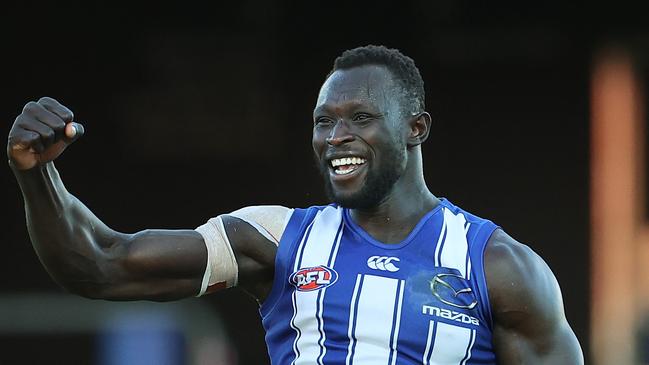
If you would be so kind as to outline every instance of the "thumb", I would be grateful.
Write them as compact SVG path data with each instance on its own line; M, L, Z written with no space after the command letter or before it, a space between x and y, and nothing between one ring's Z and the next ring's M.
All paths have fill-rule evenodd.
M85 132L84 126L76 122L71 122L66 125L65 130L65 135L67 144L73 143L75 141L81 137Z

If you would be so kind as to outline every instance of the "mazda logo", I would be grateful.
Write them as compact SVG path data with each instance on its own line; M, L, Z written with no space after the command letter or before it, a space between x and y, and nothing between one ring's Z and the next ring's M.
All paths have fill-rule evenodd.
M431 290L434 296L443 303L457 308L468 309L473 309L477 305L477 301L473 293L471 288L466 286L466 280L461 275L449 273L442 273L434 276L430 283ZM467 305L467 299L471 300Z

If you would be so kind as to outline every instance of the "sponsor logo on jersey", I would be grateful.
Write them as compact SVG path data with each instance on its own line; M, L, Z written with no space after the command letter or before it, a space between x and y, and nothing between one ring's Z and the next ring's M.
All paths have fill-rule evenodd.
M296 287L298 291L315 291L329 286L335 283L338 277L337 272L333 269L323 265L318 266L302 268L295 272L289 276L289 282Z
M469 285L467 280L460 275L451 273L441 273L434 276L430 283L430 288L433 294L438 300L447 305L463 309L473 309L477 304L476 298Z
M375 256L370 256L367 261L367 266L372 269L391 272L395 272L400 269L393 263L401 261L398 257Z
M474 325L478 327L480 323L478 319L472 316L462 313L446 309L439 308L434 306L423 305L422 310L423 314L439 317L454 321L461 323Z

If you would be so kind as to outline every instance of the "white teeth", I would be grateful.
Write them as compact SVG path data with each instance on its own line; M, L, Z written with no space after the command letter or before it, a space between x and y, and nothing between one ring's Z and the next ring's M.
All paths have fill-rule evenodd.
M344 158L332 159L330 163L331 163L332 167L336 167L344 165L360 165L366 162L366 160L362 158L358 157L353 157L351 158Z
M354 169L342 170L336 169L335 172L338 175L345 175L350 173L357 169L356 168L352 168Z

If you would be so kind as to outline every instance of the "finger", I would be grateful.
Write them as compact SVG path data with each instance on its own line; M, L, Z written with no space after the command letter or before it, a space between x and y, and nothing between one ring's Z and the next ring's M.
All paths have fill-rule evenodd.
M55 133L55 140L62 138L64 134L65 122L61 117L55 114L48 110L42 105L35 102L31 102L26 104L23 110L24 114L25 114L35 119L39 122L43 123L53 129Z
M68 123L65 127L65 131L66 141L68 144L73 142L77 140L79 138L85 133L85 129L82 124L77 123L75 122L71 122L73 123Z
M74 115L72 111L54 99L49 97L43 97L39 99L38 103L51 112L55 114L61 118L66 123L71 123L74 119Z
M44 147L46 148L50 146L56 142L55 137L55 133L53 129L45 124L39 122L32 119L31 123L26 123L20 126L25 130L32 131L38 134L41 141Z
M30 130L21 129L21 130L17 132L9 137L9 144L11 149L18 150L32 150L33 152L40 153L45 149L38 133Z

